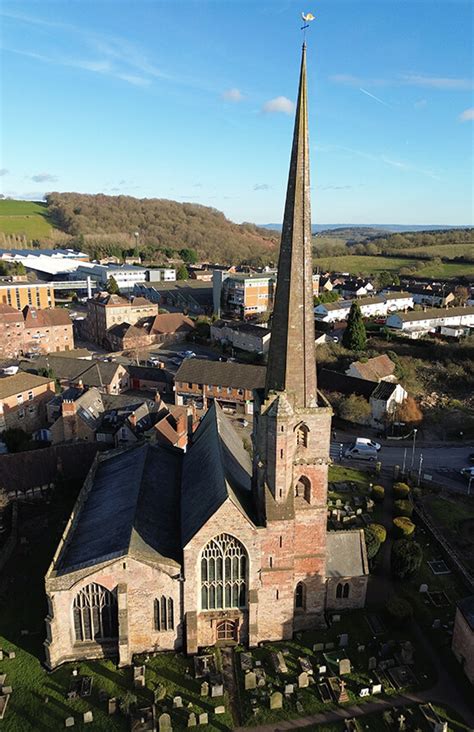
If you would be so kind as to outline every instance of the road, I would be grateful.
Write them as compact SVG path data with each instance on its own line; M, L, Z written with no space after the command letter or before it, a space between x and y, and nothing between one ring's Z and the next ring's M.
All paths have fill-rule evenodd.
M460 475L460 469L469 466L469 455L474 452L474 447L470 445L464 445L438 444L430 446L424 445L416 446L413 453L413 443L402 445L384 443L378 455L383 467L388 468L398 465L401 469L405 464L405 469L419 471L421 462L421 474L427 480L431 480L426 476L432 476L433 481L445 484L447 488L452 488L467 493L468 487L467 480ZM341 435L343 442L335 441L331 443L331 457L337 463L341 462L341 444L343 445L342 452L353 442L344 439L347 435ZM366 464L365 461L353 460L347 460L343 458L343 464L357 466ZM474 483L471 487L471 494L474 495Z

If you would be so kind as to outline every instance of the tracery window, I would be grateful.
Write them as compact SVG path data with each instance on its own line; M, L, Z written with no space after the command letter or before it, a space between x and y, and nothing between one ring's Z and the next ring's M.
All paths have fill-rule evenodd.
M154 610L155 630L161 631L174 630L174 603L173 598L162 595L160 598L156 598L154 602Z
M244 546L233 536L226 534L220 534L212 539L203 550L201 557L201 609L207 610L245 607L248 564L248 557Z
M88 641L118 638L118 622L117 599L115 593L96 583L91 583L82 589L75 597L73 607L74 628L76 641Z
M306 448L308 446L308 442L309 428L303 423L297 426L296 432L296 436L297 446L301 446Z

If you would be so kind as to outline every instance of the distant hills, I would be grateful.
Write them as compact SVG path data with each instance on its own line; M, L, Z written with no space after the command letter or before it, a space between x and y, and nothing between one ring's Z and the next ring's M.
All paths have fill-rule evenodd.
M469 225L437 225L433 224L419 225L385 224L344 224L312 224L312 232L317 233L336 230L341 230L367 229L372 233L384 232L397 233L406 232L427 231L444 230L460 228L469 228ZM281 231L283 224L259 224L260 227L277 231Z

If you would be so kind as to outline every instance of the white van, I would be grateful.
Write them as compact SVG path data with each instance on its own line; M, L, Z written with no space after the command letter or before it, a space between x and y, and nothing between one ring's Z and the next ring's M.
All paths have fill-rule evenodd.
M374 461L378 458L376 448L368 444L361 443L357 444L357 443L352 445L345 450L344 456L349 459L357 459L370 461Z

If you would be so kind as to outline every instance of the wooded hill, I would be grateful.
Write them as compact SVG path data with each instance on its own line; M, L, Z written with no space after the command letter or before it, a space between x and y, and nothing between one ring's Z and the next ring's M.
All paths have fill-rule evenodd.
M153 261L163 261L174 256L182 249L193 249L200 260L223 263L271 261L276 259L280 234L249 223L239 225L230 221L218 210L197 204L183 203L161 199L139 199L128 196L109 196L102 194L52 193L47 196L48 216L53 226L72 237L72 243L85 250L95 258L109 254L114 254L136 244L135 232L139 232L138 241L139 254L145 259Z

